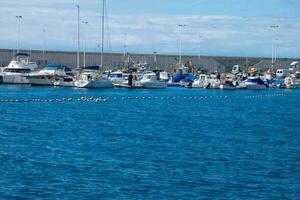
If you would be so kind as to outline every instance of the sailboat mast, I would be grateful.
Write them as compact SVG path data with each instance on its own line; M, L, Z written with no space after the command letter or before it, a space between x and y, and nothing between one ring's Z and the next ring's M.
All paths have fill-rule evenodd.
M21 22L22 16L16 16L16 17L18 20L18 32L17 47L17 53L19 53L20 49L20 28L21 24L20 26Z
M77 38L78 36L77 40L78 38L77 47L77 70L81 69L80 68L80 57L79 53L80 49L80 7L81 6L77 5L78 12L77 21L78 19L77 26L77 35L78 33Z
M101 51L101 69L103 66L103 62L104 46L104 37L105 31L104 33L105 23L104 25L105 21L105 0L102 0L102 39L101 46L102 44Z

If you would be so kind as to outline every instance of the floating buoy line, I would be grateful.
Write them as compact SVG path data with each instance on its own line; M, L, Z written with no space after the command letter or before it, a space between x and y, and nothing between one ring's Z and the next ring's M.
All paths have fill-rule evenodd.
M98 103L107 102L107 99L102 97L95 98L93 97L81 97L77 99L71 98L63 98L45 99L40 98L28 99L10 99L0 100L0 103L41 103L45 102L52 103L59 103L76 102L93 102Z
M170 100L168 101L177 100L208 100L217 99L221 100L240 99L258 99L270 97L282 97L287 95L285 94L282 93L278 94L268 94L252 95L240 97L230 96L218 96L220 95L212 96L214 95L206 96L123 96L101 97L91 97L69 98L61 98L45 99L41 98L25 99L0 99L0 103L45 103L43 102L52 103L62 103L83 102L88 102L101 103L110 101L114 101L137 100Z

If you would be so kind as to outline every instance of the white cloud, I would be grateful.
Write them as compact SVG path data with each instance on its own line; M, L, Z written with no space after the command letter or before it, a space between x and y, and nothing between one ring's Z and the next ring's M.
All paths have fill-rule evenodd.
M262 18L233 16L211 15L204 16L196 15L164 15L160 14L146 15L132 15L109 15L110 41L114 51L122 51L125 34L129 51L144 52L151 52L155 50L162 53L178 53L177 47L179 34L177 25L182 23L187 25L182 32L183 49L187 53L192 53L196 54L199 50L199 44L201 40L202 53L211 54L231 54L243 52L246 46L247 50L254 55L267 55L270 53L271 33L269 26L275 23L280 25L278 32L279 41L282 48L282 55L297 55L296 51L300 52L298 45L299 41L298 33L300 18ZM25 0L17 7L8 1L0 7L0 25L1 29L0 40L2 47L14 47L16 43L17 33L17 26L16 15L22 15L22 48L30 48L41 49L43 45L43 34L42 29L46 29L47 48L62 50L75 50L76 46L76 24L77 20L75 4L76 1L66 0L62 1L56 0L37 0L33 1ZM95 50L99 42L100 30L100 14L94 11L82 9L81 16L82 19L89 21L89 25L85 29L87 37L88 50ZM72 5L68 7L64 6L61 7L57 6L51 7L57 3Z

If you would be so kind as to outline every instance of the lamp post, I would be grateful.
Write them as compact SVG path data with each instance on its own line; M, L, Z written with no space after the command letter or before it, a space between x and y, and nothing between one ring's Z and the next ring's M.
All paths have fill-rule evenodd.
M16 17L18 20L18 31L17 46L17 53L19 53L20 49L20 29L22 16L16 16Z
M83 32L84 42L84 46L83 61L83 66L86 67L86 34L85 30L87 29L85 29L81 32ZM86 21L82 21L80 22L86 26L88 25L88 22Z
M181 67L182 63L182 40L181 36L182 32L182 28L186 26L185 24L180 24L178 25L179 29L179 67Z

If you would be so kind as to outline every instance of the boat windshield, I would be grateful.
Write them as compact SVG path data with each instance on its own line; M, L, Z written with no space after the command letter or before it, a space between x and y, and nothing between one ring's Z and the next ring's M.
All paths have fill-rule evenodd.
M155 80L156 78L156 76L151 74L147 75L145 75L145 79L150 80Z
M111 78L122 78L122 74L120 73L112 73L108 76Z
M247 79L247 82L255 83L264 84L264 82L259 78L249 78L251 79Z

